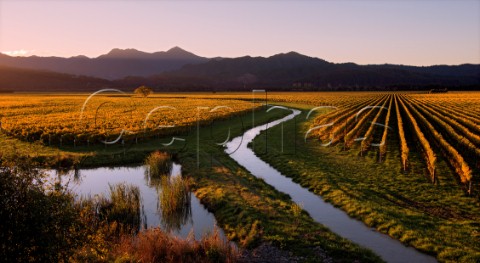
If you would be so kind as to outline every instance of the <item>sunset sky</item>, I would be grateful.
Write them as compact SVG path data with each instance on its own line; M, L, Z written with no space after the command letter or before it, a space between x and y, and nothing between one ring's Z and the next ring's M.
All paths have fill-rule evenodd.
M270 56L279 53L293 51L335 62L353 62L361 64L381 64L386 63L418 65L480 63L480 0L450 1L446 0L368 1L202 1L84 1L64 0L50 1L0 0L0 52L15 55L60 56L65 57L83 54L94 58L114 48L133 48L147 52L164 51L176 45L204 57Z

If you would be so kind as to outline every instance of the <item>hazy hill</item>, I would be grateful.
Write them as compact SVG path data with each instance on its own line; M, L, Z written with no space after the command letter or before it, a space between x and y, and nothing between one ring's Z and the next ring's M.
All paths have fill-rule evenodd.
M43 92L52 91L94 91L111 85L110 81L93 77L79 76L53 72L27 69L22 69L0 66L0 92L35 91Z
M263 57L252 57L248 56L237 58L227 58L219 60L210 60L209 62L196 65L187 65L176 71L164 74L166 76L176 76L203 77L212 79L218 81L240 81L253 82L248 78L254 76L259 80L264 81L276 81L289 80L293 78L301 78L314 72L320 70L328 70L335 65L320 59L304 56L294 52L284 54L279 54L267 58Z
M222 58L206 59L176 47L164 52L147 53L133 49L114 49L108 53L93 59L82 56L68 58L48 57L11 57L0 54L0 65L4 64L10 67L0 67L0 77L3 76L0 89L11 89L18 86L22 90L54 89L73 90L91 90L95 87L113 87L130 90L140 85L148 85L159 91L176 91L249 90L256 88L266 88L272 90L423 90L439 87L447 87L451 89L480 89L480 65L465 64L456 66L439 65L424 67L385 64L381 65L359 65L352 63L334 64L321 59L307 56L294 52L278 54L270 57L256 57ZM54 73L53 71L72 74L71 75ZM95 77L79 76L86 75Z
M193 65L187 65L176 71L168 72L149 78L152 83L158 83L167 82L180 85L195 80L197 85L210 86L218 88L225 87L241 89L241 88L266 87L291 89L291 88L308 90L317 89L348 89L361 87L368 89L392 86L413 89L417 86L442 85L455 87L476 85L480 85L480 65L471 65L467 64L456 66L439 66L421 67L397 65L359 65L352 63L336 64L327 62L321 59L306 56L293 52L280 54L266 58L262 57L245 57L217 60L211 60L205 63Z
M116 79L123 78L127 76L148 76L161 73L165 71L178 69L187 64L192 64L206 62L208 59L193 54L178 47L175 47L165 52L148 53L132 49L114 49L109 52L96 58L90 58L83 56L77 56L68 58L52 57L40 57L36 56L24 57L12 57L4 55L0 55L0 65L18 68L23 68L39 70L47 70L70 74L92 76L111 80Z

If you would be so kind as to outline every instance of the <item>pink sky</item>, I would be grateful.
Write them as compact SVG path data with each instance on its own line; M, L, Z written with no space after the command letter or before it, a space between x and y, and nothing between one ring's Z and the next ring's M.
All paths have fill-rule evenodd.
M453 1L444 0L400 1L196 1L53 1L0 0L0 51L15 55L72 56L81 54L93 57L106 53L113 48L134 48L148 52L161 51L177 46L202 56L211 57L217 56L232 57L248 55L255 56L269 56L277 53L293 51L335 62L354 62L362 64L378 64L387 63L421 65L475 63L480 63L480 1L473 0Z

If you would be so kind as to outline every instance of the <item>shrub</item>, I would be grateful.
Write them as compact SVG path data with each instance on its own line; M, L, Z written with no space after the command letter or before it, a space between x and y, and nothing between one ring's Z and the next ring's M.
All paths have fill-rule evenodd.
M21 160L17 160L14 166L0 166L0 258L6 262L25 262L36 261L47 262L66 261L83 242L83 235L78 230L82 228L78 212L74 206L73 197L58 184L48 189L42 182L46 177L38 170L30 167Z

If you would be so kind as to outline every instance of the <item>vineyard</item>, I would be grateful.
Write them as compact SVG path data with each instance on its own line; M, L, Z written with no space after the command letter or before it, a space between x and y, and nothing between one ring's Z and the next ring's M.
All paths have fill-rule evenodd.
M318 115L310 121L311 128L322 127L313 130L310 136L319 139L324 145L339 146L344 150L357 151L360 156L374 153L380 163L389 154L386 148L393 143L400 151L399 161L404 171L408 171L412 162L422 162L426 176L433 184L438 183L438 175L437 158L443 158L455 173L459 182L467 193L471 194L478 179L480 160L480 93L425 94L405 93L373 93L369 92L351 93L346 92L324 93L260 93L191 94L161 94L146 98L133 97L125 94L104 94L95 96L89 99L87 95L3 95L0 104L0 129L4 134L25 141L32 142L39 141L47 146L84 146L106 142L134 141L155 136L163 136L187 132L198 123L202 125L250 110L266 100L270 103L306 104L315 107L329 106L329 113ZM411 151L421 152L420 158L411 156Z
M480 257L479 235L480 109L480 92L432 94L422 93L333 92L271 93L259 92L255 93L169 93L142 98L124 94L101 94L89 98L89 94L0 94L0 158L28 157L55 168L79 163L86 166L124 165L143 159L146 154L158 148L158 142L179 135L189 140L197 136L196 125L207 125L223 119L229 119L220 131L223 136L230 125L237 126L232 130L239 135L244 131L243 122L253 126L250 112L257 109L254 124L280 118L286 111L264 112L263 102L302 109L295 121L288 121L259 134L251 146L259 158L300 184L369 226L408 245L436 256L442 262L477 262ZM271 200L272 209L257 208L252 214L285 211L273 204L280 199L267 197L263 190L247 190L254 184L267 185L261 180L237 180L238 173L217 172L216 159L236 167L222 147L205 147L198 153L195 146L186 144L185 150L175 157L182 161L182 167L196 175L199 163L203 173L194 180L202 186L200 197L216 196L220 188L222 193L230 192L243 199L223 198L224 210L233 211L232 207L244 206L243 211L259 206L257 200ZM205 146L219 138L212 139L212 126L199 128ZM265 229L285 233L284 218L279 217L280 224L264 224ZM242 224L244 219L233 213L229 225ZM128 143L136 147L104 146L106 141L113 144ZM301 231L311 232L311 225ZM309 238L303 241L310 246ZM252 199L251 193L259 193Z
M330 141L332 145L339 144L346 150L358 149L360 155L367 154L370 150L376 153L380 162L385 155L387 144L392 143L390 137L394 132L398 137L398 147L401 153L400 161L405 172L409 169L409 163L413 161L409 153L411 149L416 149L421 153L427 176L432 183L436 183L438 179L437 173L442 172L436 167L437 158L444 158L455 172L458 180L468 194L472 194L474 182L478 182L478 177L480 162L480 94L476 93L438 94L370 94L339 96L331 101L338 109L318 117L311 123L312 127L321 126L324 128L316 130L310 135L323 141ZM313 99L317 103L324 104L328 102ZM298 101L304 99L296 97Z
M285 105L302 109L295 122L286 123L280 127L273 127L268 132L268 146L265 136L258 136L254 141L254 151L261 159L305 188L345 211L351 217L359 219L367 225L398 240L407 245L436 256L438 262L480 262L479 230L480 214L479 156L480 92L454 92L438 94L399 92L379 93L374 92L330 93L312 93L268 94L269 100L283 101ZM298 138L295 143L281 138L293 138L293 133Z
M128 95L108 94L95 95L89 99L87 95L14 95L3 95L0 104L0 128L3 133L21 140L31 142L39 141L48 146L86 146L92 144L116 142L118 138L128 141L187 132L196 124L204 125L220 119L252 109L255 105L250 102L232 99L194 98L188 98L176 96L155 96L147 98L132 97Z
M311 127L322 127L313 131L310 135L319 139L327 145L341 145L344 150L358 150L361 156L375 151L380 162L387 154L387 145L392 143L391 138L394 134L401 153L399 161L406 172L409 168L409 164L413 161L409 153L412 148L421 152L427 176L432 183L436 183L436 161L439 156L447 160L467 192L471 194L473 182L477 180L480 163L480 93L431 94L367 93L330 92L330 93L266 93L186 94L163 94L144 99L122 94L105 94L94 96L88 100L88 95L37 95L33 96L11 95L3 95L0 104L0 128L3 133L18 139L30 142L39 141L48 146L83 146L104 142L113 142L121 135L122 140L136 140L147 137L176 134L188 131L196 124L207 124L217 119L221 119L253 109L254 105L251 101L263 102L267 97L268 103L281 103L308 104L316 107L329 106L330 112L318 115L311 123Z

